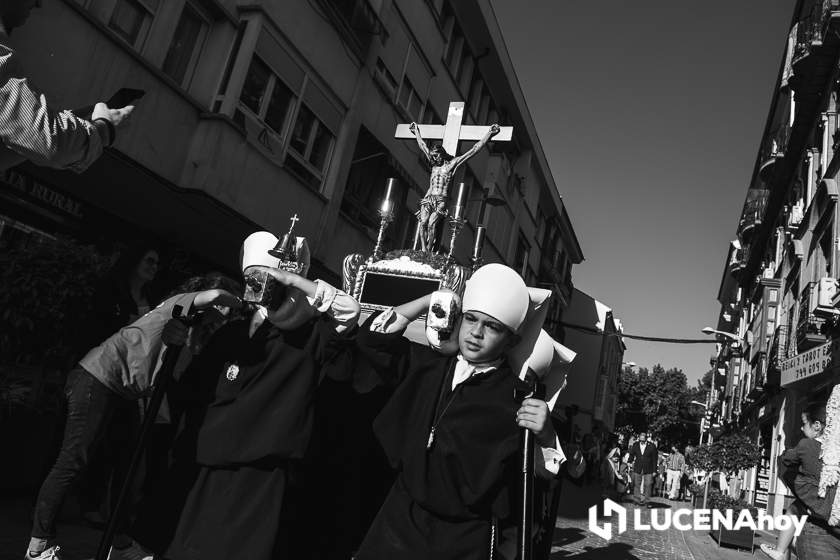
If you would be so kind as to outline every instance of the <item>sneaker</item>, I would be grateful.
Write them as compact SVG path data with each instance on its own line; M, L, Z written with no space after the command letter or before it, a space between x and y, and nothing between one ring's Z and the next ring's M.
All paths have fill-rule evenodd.
M132 541L131 545L122 549L111 547L107 560L153 560L153 553L147 551L136 542Z
M777 551L774 546L764 543L760 543L760 549L771 558L774 560L781 560L785 556L784 552Z
M30 560L61 560L58 554L60 547L58 546L52 546L47 548L38 555L36 556L31 555L28 550L25 556L25 559Z

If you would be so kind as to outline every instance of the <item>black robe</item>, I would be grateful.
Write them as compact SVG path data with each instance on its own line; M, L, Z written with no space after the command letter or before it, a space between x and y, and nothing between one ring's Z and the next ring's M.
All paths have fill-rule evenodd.
M496 370L475 375L451 390L455 358L442 356L432 349L408 342L401 333L385 334L369 331L370 320L358 333L358 345L381 374L394 376L401 383L375 422L374 429L391 463L399 472L396 482L368 532L356 556L357 560L398 558L404 560L463 560L488 558L492 519L508 520L515 509L515 501L520 431L514 420L519 407L514 398L516 376L505 362ZM431 448L427 448L431 429L434 424L435 432Z
M304 455L313 425L313 399L321 367L341 352L347 337L335 333L335 323L325 315L292 331L281 331L266 321L249 337L249 320L235 321L220 329L177 384L182 402L186 402L186 426L176 445L176 463L159 499L154 500L132 534L138 541L171 560L228 560L234 558L265 560L281 557L288 544L288 524L284 522L284 500L291 464Z

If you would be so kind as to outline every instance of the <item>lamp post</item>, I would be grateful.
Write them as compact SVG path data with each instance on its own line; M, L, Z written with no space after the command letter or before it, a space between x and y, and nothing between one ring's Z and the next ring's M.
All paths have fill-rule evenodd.
M722 331L714 329L710 327L705 327L700 331L706 334L714 334L728 338L732 340L740 345L744 345L744 339L736 334Z
M698 445L702 444L704 432L705 422L705 417L701 422L700 430L700 435ZM699 401L693 400L689 404L695 404L704 407L704 409L708 410L709 406L708 404Z
M705 327L700 330L705 334L714 334L720 337L729 339L742 348L745 346L745 340L736 334L715 329L709 327ZM708 413L712 403L712 394L715 389L717 370L717 359L712 366L712 373L711 386L707 398L707 402L705 406L707 413L706 415L711 425L711 418ZM704 495L703 508L705 509L707 504L709 485L712 473L707 473ZM701 431L700 441L702 445L703 431ZM711 430L709 430L709 440L711 440Z

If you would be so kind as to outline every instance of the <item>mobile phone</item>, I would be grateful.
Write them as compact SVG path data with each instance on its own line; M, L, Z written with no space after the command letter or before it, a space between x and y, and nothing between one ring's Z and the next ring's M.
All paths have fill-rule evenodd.
M145 95L145 90L132 88L121 88L108 99L106 103L109 108L121 108L130 104L134 101L141 98Z

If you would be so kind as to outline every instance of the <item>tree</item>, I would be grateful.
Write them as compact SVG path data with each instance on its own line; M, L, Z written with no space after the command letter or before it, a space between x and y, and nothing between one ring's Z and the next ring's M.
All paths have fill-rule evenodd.
M696 466L709 472L719 472L730 473L748 469L758 465L761 460L761 451L757 444L742 434L730 434L723 436L711 444L704 444L698 447L692 455L690 462L691 466Z
M698 389L688 387L687 379L683 371L677 368L665 369L661 364L657 364L650 370L640 367L637 373L630 368L625 369L619 384L619 395L616 413L616 425L634 432L645 431L651 432L664 445L676 444L681 448L687 443L696 439L699 434L699 420L697 412L690 402L698 397Z

